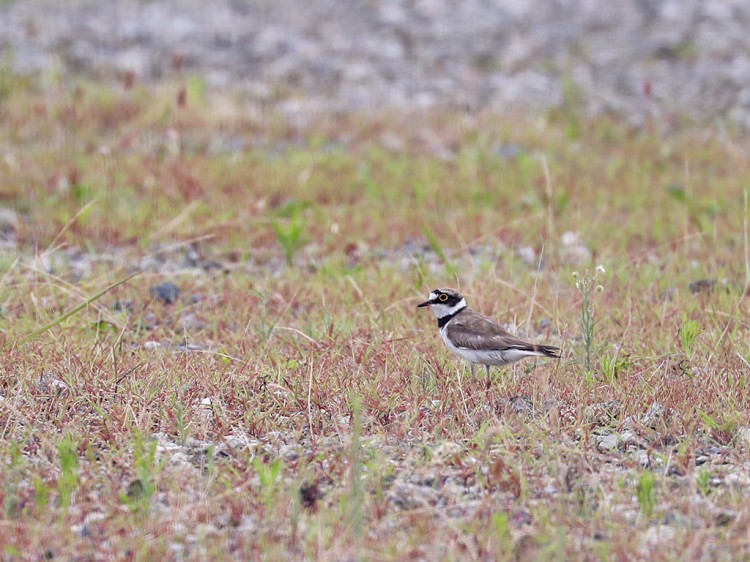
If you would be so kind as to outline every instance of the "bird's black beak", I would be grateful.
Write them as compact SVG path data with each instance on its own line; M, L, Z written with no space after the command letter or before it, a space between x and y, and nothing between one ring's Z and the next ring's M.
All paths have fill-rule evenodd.
M424 307L429 306L434 303L430 300L428 300L422 303L416 306L419 308L420 307Z

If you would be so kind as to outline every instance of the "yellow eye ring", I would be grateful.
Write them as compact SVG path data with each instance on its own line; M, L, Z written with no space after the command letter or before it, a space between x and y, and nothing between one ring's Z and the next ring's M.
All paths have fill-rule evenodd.
M439 301L444 302L448 300L448 295L446 294L440 294L438 298Z

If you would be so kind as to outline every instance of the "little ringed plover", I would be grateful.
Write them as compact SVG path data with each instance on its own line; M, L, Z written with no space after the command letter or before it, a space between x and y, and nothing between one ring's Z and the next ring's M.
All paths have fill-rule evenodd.
M430 307L436 317L441 336L447 347L453 352L470 363L472 380L474 376L476 363L485 365L489 377L490 366L503 366L533 356L560 358L560 349L552 346L535 344L516 337L494 321L469 308L463 295L454 289L440 288L431 292L427 300L417 307Z

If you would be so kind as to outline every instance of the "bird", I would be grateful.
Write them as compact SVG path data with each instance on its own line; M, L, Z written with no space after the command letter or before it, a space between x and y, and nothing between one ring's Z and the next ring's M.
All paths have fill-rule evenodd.
M469 308L463 295L456 290L448 288L438 288L431 292L427 300L419 304L417 308L430 307L436 317L441 337L448 348L454 353L470 363L472 381L474 377L476 364L485 365L489 382L490 366L503 366L528 357L537 356L559 359L562 351L556 347L531 343L515 336L493 320Z

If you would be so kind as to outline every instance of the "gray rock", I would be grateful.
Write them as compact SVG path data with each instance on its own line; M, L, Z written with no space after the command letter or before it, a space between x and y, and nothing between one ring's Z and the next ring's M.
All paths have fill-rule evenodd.
M716 279L701 279L691 282L689 285L689 289L691 293L696 294L703 292L709 292L713 289L716 284Z
M597 449L603 452L609 452L616 451L619 447L622 440L618 433L605 430L595 435L595 440Z
M165 282L151 287L150 292L153 298L166 304L174 304L177 300L181 290L173 283L169 282Z
M517 257L525 264L530 267L538 267L539 263L537 255L534 249L530 246L524 246L517 249L516 252Z
M0 207L0 234L5 238L14 235L19 226L19 220L17 212L10 208L4 207Z

